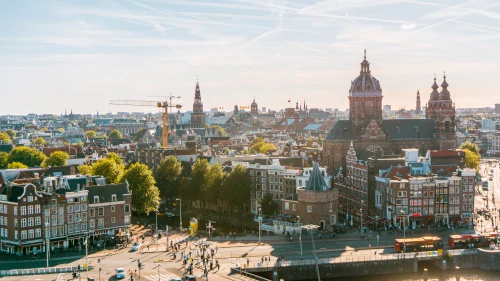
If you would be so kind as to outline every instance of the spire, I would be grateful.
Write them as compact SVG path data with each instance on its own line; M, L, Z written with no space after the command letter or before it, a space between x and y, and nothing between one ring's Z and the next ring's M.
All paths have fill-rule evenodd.
M367 73L365 74L370 74L369 65L369 63L366 58L366 48L364 51L364 59L361 63L361 69L360 74Z
M299 109L299 105L297 100L296 105L296 109L298 110Z
M443 81L441 85L442 89L440 94L439 95L439 100L450 100L450 94L447 88L449 86L446 80L446 74L444 71Z
M322 175L317 162L313 162L313 167L310 173L310 176L306 186L305 190L310 191L321 191L325 190L326 187L327 189L327 185Z
M441 85L441 87L444 89L442 90L447 90L448 84L446 81L446 72L444 72L443 81Z
M417 93L416 108L416 114L420 114L421 112L421 108L420 93L418 89Z
M434 73L434 82L431 88L433 89L433 90L430 95L430 101L435 101L439 99L439 94L438 89L439 87L436 82L436 76Z
M366 47L364 50L364 60L366 60Z

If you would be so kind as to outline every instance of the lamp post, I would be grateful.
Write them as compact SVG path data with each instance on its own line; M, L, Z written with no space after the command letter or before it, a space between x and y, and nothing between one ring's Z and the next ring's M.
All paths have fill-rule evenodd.
M258 219L259 223L259 245L261 242L261 225L262 219L261 208L259 208L259 215Z
M208 221L208 226L207 224L208 232L208 240L211 236L211 229L214 227L210 224L215 223L217 222L212 221Z
M158 241L159 243L158 239L159 235L158 237L158 208L156 209L155 224L155 233L156 237L155 235L156 239L157 249L158 252L158 245L159 247L158 243L159 245Z
M405 216L404 218L405 213L404 210L399 211L402 213L403 217L403 227L404 237L403 254L403 258L405 258L406 246L406 237L405 232L406 234L405 220Z
M179 206L180 214L179 212L180 218L180 228L181 234L183 233L182 222L182 200L181 198L177 198L176 201L179 201Z
M46 254L46 266L48 269L49 265L50 247L50 239L49 226L49 222L47 222L45 223L46 229L46 250L45 248Z
M310 231L312 241L314 257L315 258L316 272L318 281L321 281L320 276L318 260L316 252L315 247L313 236L313 230L314 230L320 227L319 226L310 224L311 225L302 226L306 229Z
M364 237L363 230L363 206L364 200L361 200L360 217L360 233L362 239Z
M300 229L299 235L300 249L300 255L302 261L303 258L303 253L302 242L301 238L302 228L300 226L300 216L297 216L298 220L297 224L298 222Z
M160 272L159 270L160 266L160 265L157 266L158 272L158 281L161 281Z
M85 234L85 244L86 258L85 256L86 262L86 269L87 281L88 279L88 272L89 268L88 259L88 230Z

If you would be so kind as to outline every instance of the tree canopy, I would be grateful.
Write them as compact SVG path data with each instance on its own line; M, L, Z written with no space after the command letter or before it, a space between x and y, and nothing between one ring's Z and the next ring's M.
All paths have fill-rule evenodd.
M19 162L11 162L13 163L9 163L7 167L9 169L14 169L27 168L29 167L24 164Z
M261 202L261 207L262 215L269 216L273 216L278 209L278 203L273 200L273 198L272 194L268 191L264 196Z
M15 138L16 134L16 131L12 130L13 129L9 129L5 131L6 135L7 133L11 139Z
M67 160L69 159L69 155L67 152L61 151L53 151L48 158L46 158L43 164L44 167L48 167L50 166L52 167L63 166L67 165Z
M134 163L127 169L121 178L121 182L127 181L132 192L132 205L134 210L138 212L139 224L140 222L141 214L149 215L149 213L158 209L160 200L158 188L155 185L155 181L151 171L146 165L139 163Z
M85 134L87 137L92 138L96 137L96 135L97 135L95 131L91 130L87 131L86 130Z
M117 154L115 152L111 152L106 155L106 158L113 160L117 165L121 165L123 164L122 161L121 157Z
M262 138L258 137L253 140L249 150L255 153L262 153L266 154L269 152L276 151L276 148L274 144L266 142L262 139Z
M213 125L209 127L214 128L217 130L217 131L220 137L221 136L227 136L227 134L224 128L223 128L218 125Z
M468 168L477 169L479 168L480 164L480 159L481 159L478 146L475 144L467 141L461 144L460 149L464 150L465 154L465 162Z
M221 199L222 200L231 206L236 207L242 207L249 202L251 194L251 190L252 184L250 176L247 171L246 168L241 165L238 165L232 169L232 170L227 176L222 186Z
M92 173L92 167L88 165L83 164L83 165L78 166L78 172L82 175L91 175Z
M135 142L139 142L141 137L143 136L144 132L147 129L145 128L140 128L135 134L133 140Z
M108 138L114 139L118 139L123 137L121 133L117 130L116 129L114 130L109 134Z
M182 164L178 159L173 156L169 156L169 157L162 159L154 175L156 182L160 192L160 197L173 198L177 198L179 195L179 189L181 181Z
M0 169L4 169L7 168L9 156L9 153L5 152L0 152Z
M0 142L9 143L13 142L12 141L11 138L8 134L4 132L0 132Z
M106 178L106 182L109 183L117 183L122 175L124 171L124 169L123 165L119 165L112 159L108 158L104 158L92 164L92 175L100 175Z
M40 137L39 137L37 138L33 141L34 146L35 145L42 146L46 144L46 140L44 138Z
M9 163L15 162L19 162L22 163L27 166L30 167L40 166L42 164L46 157L43 153L34 148L27 147L21 146L22 147L17 147L13 149L10 153L8 160Z

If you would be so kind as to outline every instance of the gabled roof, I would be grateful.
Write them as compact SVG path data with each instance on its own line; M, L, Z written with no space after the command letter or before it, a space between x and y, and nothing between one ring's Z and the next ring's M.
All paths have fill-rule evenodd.
M250 163L251 164L270 165L272 165L273 164L271 160L267 158L257 158L253 159Z
M107 202L111 202L111 197L114 193L116 196L116 201L124 201L125 199L124 195L130 194L128 181L123 183L117 184L98 185L88 186L85 188L89 191L88 196L90 205L94 202L93 200L94 196L99 196L99 203Z
M321 128L322 124L309 124L302 130L309 131L315 131Z
M313 168L306 186L305 190L310 191L322 191L325 189L323 188L328 188L328 187L319 169L317 162L313 162Z

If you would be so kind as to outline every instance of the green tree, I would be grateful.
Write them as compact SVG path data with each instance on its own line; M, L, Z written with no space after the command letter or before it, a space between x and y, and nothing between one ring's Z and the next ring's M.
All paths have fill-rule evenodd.
M146 165L139 163L134 163L125 172L121 178L121 182L127 181L132 192L132 205L134 209L138 213L139 225L141 222L141 214L149 215L149 213L158 209L160 200L158 188L155 185L155 181L151 170Z
M8 164L7 168L10 169L16 169L27 168L29 167L24 164L19 162L12 162Z
M87 137L92 138L96 137L96 135L97 135L95 131L91 130L87 131L86 130L85 134Z
M2 142L6 143L10 143L12 142L11 138L8 134L4 132L0 132L0 143Z
M9 153L5 152L0 152L0 169L4 169L7 168L9 156Z
M83 164L83 165L78 166L78 172L82 175L91 175L92 173L92 167L88 165Z
M228 204L234 207L239 207L243 208L250 200L252 183L251 178L246 168L241 165L237 165L227 176L222 186L221 199Z
M111 152L106 155L106 158L108 158L114 161L116 164L121 165L123 164L122 161L121 157L117 154L115 152Z
M121 133L117 130L116 129L114 130L109 134L108 138L113 139L118 139L123 137Z
M249 149L251 151L254 153L262 153L266 154L269 152L276 151L276 146L275 148L274 144L265 142L262 138L258 137L253 140Z
M208 203L215 204L218 202L222 189L222 185L224 181L225 176L221 165L218 163L210 167L209 175L207 175L207 188L206 192L205 197Z
M140 128L135 134L133 140L135 142L139 142L141 138L144 134L144 133L146 130L146 128Z
M17 147L12 150L9 156L8 161L10 163L14 162L18 162L22 163L27 166L30 167L40 166L42 164L46 157L43 153L34 148L32 148L21 146L23 147Z
M48 167L50 166L52 167L63 166L67 165L67 160L69 159L69 155L67 152L61 151L53 151L48 158L46 158L43 164L44 167Z
M7 133L10 137L11 139L15 138L16 134L16 131L12 130L13 129L9 129L4 132Z
M169 157L162 159L154 175L157 185L160 191L160 195L163 199L163 197L173 199L179 197L179 189L181 181L182 164L178 159L173 156L169 156Z
M261 202L261 208L262 214L266 216L270 216L275 215L275 214L278 209L278 203L273 200L273 198L272 194L268 191L264 196Z
M124 169L123 165L119 165L112 159L107 158L103 158L92 165L92 170L91 174L94 175L100 175L106 178L106 182L111 184L112 183L117 183L122 175L124 171Z
M209 185L210 179L209 181L210 169L211 169L210 165L206 159L198 159L193 166L191 180L191 184L190 189L191 195L187 199L192 201L201 200L205 201L207 192L209 189Z
M461 144L460 149L464 150L465 154L465 162L467 166L468 167L474 169L478 169L480 165L480 161L481 157L479 151L479 149L477 145L469 142L465 142Z
M33 144L38 146L42 146L46 144L46 140L44 139L45 138L40 137L36 138L33 142Z
M217 131L220 137L221 136L227 136L227 134L225 130L226 129L224 129L221 127L217 125L212 125L211 128L215 128Z

